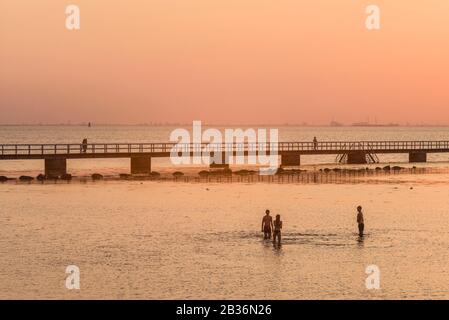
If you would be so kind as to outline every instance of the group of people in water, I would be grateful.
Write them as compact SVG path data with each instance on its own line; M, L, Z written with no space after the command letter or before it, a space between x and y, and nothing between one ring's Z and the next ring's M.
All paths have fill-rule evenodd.
M264 240L270 240L273 235L273 244L280 246L281 244L281 237L282 221L279 214L277 214L274 221L270 215L270 210L267 209L265 212L265 216L262 219L262 231L264 235ZM358 229L359 237L363 237L364 233L364 219L362 209L360 205L357 208L357 213L356 220L358 225Z

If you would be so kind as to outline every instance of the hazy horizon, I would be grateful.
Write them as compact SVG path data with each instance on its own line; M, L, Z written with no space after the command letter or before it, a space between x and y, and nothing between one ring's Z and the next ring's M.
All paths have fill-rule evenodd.
M240 126L277 126L281 127L285 126L292 127L377 127L449 127L449 123L397 123L393 122L389 123L378 123L361 121L352 123L338 123L337 125L333 125L330 123L288 123L289 122L281 123L267 123L257 122L253 123L245 122L236 123L212 122L206 122L202 121L202 126L229 126L233 127ZM152 121L146 122L127 123L111 122L91 122L87 121L75 122L55 122L51 123L37 122L7 123L0 123L0 126L87 126L90 122L92 126L176 126L180 125L191 126L192 122L197 120L191 120L193 121L179 122L171 122L167 121L153 122Z

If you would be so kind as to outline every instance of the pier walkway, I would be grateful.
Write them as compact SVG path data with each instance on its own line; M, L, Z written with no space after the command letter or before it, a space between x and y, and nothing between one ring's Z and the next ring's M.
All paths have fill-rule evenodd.
M162 157L170 157L171 152L180 152L192 156L197 155L204 151L212 152L211 157L216 152L223 154L222 160L228 155L245 155L262 153L267 154L278 154L281 158L281 166L295 166L300 165L300 155L322 155L336 154L336 161L352 164L361 164L378 161L377 155L389 153L409 153L409 162L427 162L427 153L442 153L449 152L449 141L322 141L318 142L241 143L226 144L192 143L188 144L166 143L97 143L84 145L80 144L4 144L0 145L0 160L45 160L45 175L57 175L66 174L67 159L123 158L131 158L131 173L151 173L151 158Z

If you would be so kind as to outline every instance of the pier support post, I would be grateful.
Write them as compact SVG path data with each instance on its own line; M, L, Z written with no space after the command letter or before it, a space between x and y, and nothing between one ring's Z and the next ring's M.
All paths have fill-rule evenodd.
M427 153L423 152L411 152L413 153L409 153L409 162L426 162L427 160Z
M151 157L147 156L137 156L135 157L131 157L131 174L150 174L151 172Z
M285 153L281 154L281 167L288 166L299 166L300 164L300 154L298 153Z
M219 168L228 169L229 167L229 156L224 152L220 152L221 156L221 158L219 157L215 157L216 154L213 152L211 152L210 157L209 168Z
M347 163L350 164L366 164L367 162L366 157L366 153L362 152L352 152L347 154Z
M48 158L50 159L45 159L45 176L50 177L58 177L67 173L67 160L64 158Z

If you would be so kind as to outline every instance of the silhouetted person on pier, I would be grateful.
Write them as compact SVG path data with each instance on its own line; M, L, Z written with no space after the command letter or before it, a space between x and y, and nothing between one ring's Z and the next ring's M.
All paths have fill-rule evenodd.
M313 139L313 146L314 150L317 150L318 141L317 140L316 135Z
M359 234L360 237L363 237L364 227L364 219L362 211L362 207L360 206L358 206L357 209L357 219Z
M278 244L280 247L281 243L281 236L282 222L280 219L280 214L276 215L276 218L273 223L274 227L273 238L273 243L275 246L276 242L276 237L278 240Z
M271 232L273 227L273 223L272 218L270 215L270 211L268 210L265 211L266 215L263 217L262 222L262 231L264 234L264 239L271 239Z
M84 138L82 142L82 152L85 153L87 152L87 138Z

